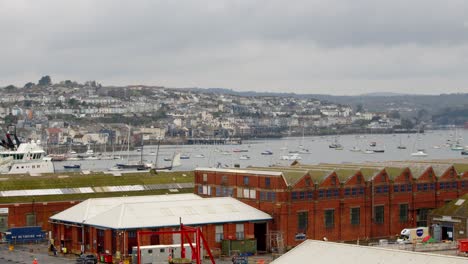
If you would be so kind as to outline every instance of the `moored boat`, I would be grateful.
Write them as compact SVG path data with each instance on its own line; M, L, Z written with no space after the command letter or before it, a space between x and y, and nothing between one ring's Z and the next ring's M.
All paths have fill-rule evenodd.
M53 173L55 170L51 157L46 157L46 154L41 145L39 140L35 141L23 142L22 143L16 135L14 126L10 126L13 128L12 132L8 131L4 140L1 140L0 145L5 149L0 152L0 173L13 174L26 174Z
M181 154L180 159L190 159L190 156L188 155L182 155Z
M79 164L75 164L73 165L65 165L63 166L65 170L66 169L80 169L81 167L81 165Z
M426 152L422 150L418 150L417 152L411 153L411 156L420 157L424 157L428 155Z
M250 156L246 155L241 155L239 159L242 160L249 160L250 158Z

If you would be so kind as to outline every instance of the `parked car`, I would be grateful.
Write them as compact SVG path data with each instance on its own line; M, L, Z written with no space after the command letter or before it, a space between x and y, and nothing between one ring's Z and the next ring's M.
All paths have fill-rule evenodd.
M83 255L79 256L76 260L76 264L97 264L98 261L96 256L95 256L91 254L87 255Z

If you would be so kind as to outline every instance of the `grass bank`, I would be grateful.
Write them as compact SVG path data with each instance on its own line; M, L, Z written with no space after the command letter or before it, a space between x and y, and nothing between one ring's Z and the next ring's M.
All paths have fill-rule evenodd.
M100 172L88 174L74 173L65 173L45 174L40 176L18 175L4 175L0 176L0 191L17 190L46 189L71 188L88 187L133 185L145 185L175 183L194 183L194 177L193 171L184 171L180 172L159 172L155 174L147 172L123 174L120 176L116 176ZM121 192L103 192L84 194L43 195L34 197L28 196L4 197L0 197L0 203L12 203L31 202L32 198L38 202L73 200L84 200L89 198L108 197L114 197L126 195L139 195L162 194L169 193L169 190L147 190L143 191ZM179 189L179 193L188 193L193 192L193 188Z

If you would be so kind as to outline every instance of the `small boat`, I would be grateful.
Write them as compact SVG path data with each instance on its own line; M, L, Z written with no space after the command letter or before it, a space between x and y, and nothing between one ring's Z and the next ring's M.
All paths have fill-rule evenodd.
M342 150L345 148L341 145L339 145L333 149L337 150Z
M370 144L368 144L372 147L374 147L378 144L375 142L370 142Z
M113 168L112 166L111 170L115 170L116 167L119 170L145 170L150 169L150 166L149 166L145 164L134 164L118 163L120 164L116 164Z
M460 145L456 144L457 145L452 145L451 148L451 150L456 151L460 151L464 150L464 147Z
M169 158L165 158L162 160L167 161L171 161L173 159Z
M181 154L180 159L190 159L190 156L186 155L182 155Z
M250 156L246 155L241 155L239 159L242 160L250 160Z
M70 161L76 161L81 160L84 158L78 157L69 157L65 160Z
M406 146L399 145L397 148L398 149L406 149Z
M374 154L374 151L372 150L366 150L362 152L365 154Z
M411 153L411 156L422 157L424 157L428 155L427 153L426 153L422 150L418 150L417 152Z
M361 149L355 146L354 147L350 149L350 151L355 152L361 152Z
M383 153L386 151L382 149L377 149L372 151L375 153Z
M199 154L194 157L196 158L205 158L205 155L201 154Z
M81 167L81 165L79 164L75 164L73 165L65 165L63 166L65 170L66 169L80 169Z
M64 161L66 160L66 156L62 154L50 154L46 157L50 157L52 161Z
M301 160L302 158L302 157L295 153L296 154L291 154L282 156L281 159L282 160Z
M225 151L220 154L224 155L232 155L232 153L228 151Z
M264 150L266 151L261 152L261 155L273 155L273 152L269 150Z
M233 152L238 152L236 153L241 152L248 152L248 149L234 149Z
M307 149L303 149L305 148L302 149L297 153L302 154L311 154L311 152Z
M466 150L462 151L461 150L461 155L468 155L468 151Z

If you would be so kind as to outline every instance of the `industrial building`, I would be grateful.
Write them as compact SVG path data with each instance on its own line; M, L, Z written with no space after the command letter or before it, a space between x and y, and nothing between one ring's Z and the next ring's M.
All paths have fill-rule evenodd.
M392 162L349 164L329 164L307 165L297 163L287 167L251 167L242 169L201 168L195 169L195 193L206 197L227 196L234 197L271 215L273 220L269 227L267 239L269 249L281 251L287 248L297 245L306 239L321 239L325 237L329 240L340 241L362 240L393 237L406 227L428 226L427 217L430 210L440 207L468 192L468 165L463 163L431 162Z
M137 231L170 231L175 230L180 226L180 222L187 226L200 227L205 238L210 248L221 248L221 242L228 239L237 240L250 240L267 233L268 224L272 219L270 215L230 197L210 198L203 198L194 194L174 194L172 195L158 195L108 198L88 199L64 211L50 217L53 242L58 249L66 248L67 252L76 253L84 252L89 253L108 253L122 259L132 252L132 247L137 246ZM180 243L180 235L161 235L141 236L140 241L141 245L174 244ZM265 250L265 242L260 241L256 244L259 250Z
M431 211L428 216L428 224L432 229L434 238L438 240L452 240L454 241L468 238L468 193L459 198L452 201L441 207Z
M304 263L304 260L313 260L314 263L323 263L338 264L342 263L353 264L372 264L376 263L383 264L418 264L422 263L441 264L458 264L467 263L467 259L463 257L440 255L401 250L387 249L378 247L362 246L340 243L326 242L322 241L306 240L293 249L272 262L272 264Z

